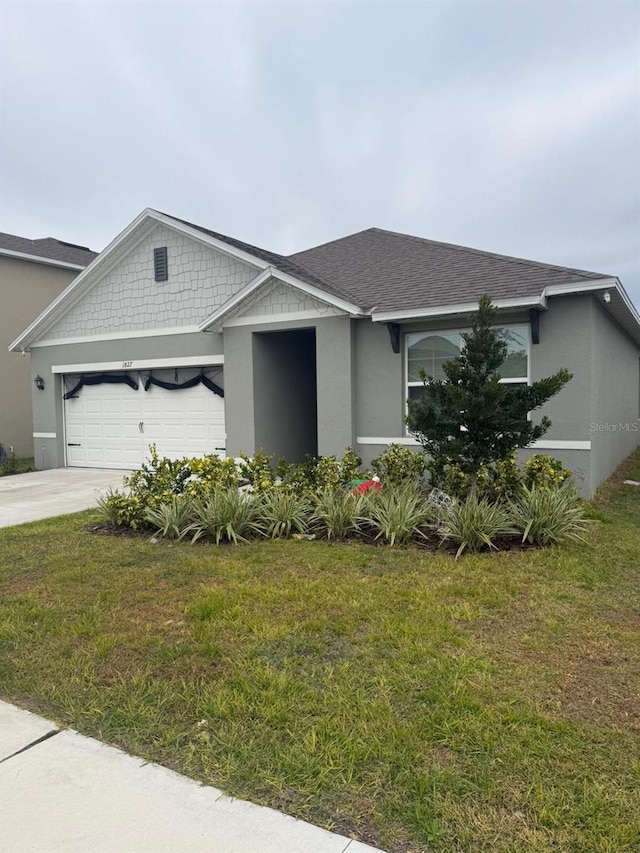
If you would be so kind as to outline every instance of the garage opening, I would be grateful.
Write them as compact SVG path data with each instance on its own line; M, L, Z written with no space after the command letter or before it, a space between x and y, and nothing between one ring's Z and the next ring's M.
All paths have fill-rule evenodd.
M103 374L65 375L65 428L66 464L71 467L136 469L147 459L150 445L155 445L159 455L175 459L183 457L213 454L224 457L226 442L222 368L177 368L115 374L106 382ZM212 392L211 387L217 388L219 393Z
M301 329L289 331L253 333L253 358L255 446L278 458L283 457L289 462L301 462L308 456L316 456L318 451L317 418L316 342L314 329Z

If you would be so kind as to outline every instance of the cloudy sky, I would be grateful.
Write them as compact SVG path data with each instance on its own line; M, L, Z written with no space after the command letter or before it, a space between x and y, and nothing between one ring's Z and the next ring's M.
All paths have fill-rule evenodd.
M77 2L2 0L0 200L0 230L30 237L51 236L101 249L145 207L156 208L275 251L293 252L373 225L464 245L617 275L640 305L640 0L347 0L184 2Z

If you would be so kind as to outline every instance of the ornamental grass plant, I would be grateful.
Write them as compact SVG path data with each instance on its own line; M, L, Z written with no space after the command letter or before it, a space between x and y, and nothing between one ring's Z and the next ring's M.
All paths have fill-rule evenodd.
M190 535L192 543L204 538L218 545L224 540L237 544L241 541L246 541L253 535L260 534L260 513L262 501L258 496L235 489L216 488L207 499L193 502L195 521L184 532L185 537Z
M514 528L522 537L522 541L541 546L555 545L568 540L581 540L586 532L589 523L586 514L585 508L578 496L575 488L570 480L565 480L559 485L539 487L534 485L530 487L523 486L518 498L509 504L509 511Z
M370 517L369 512L371 500L368 494L355 494L338 491L330 487L325 487L317 496L311 519L311 523L315 530L329 539L342 539L351 534L358 533Z
M515 530L508 508L500 503L491 503L485 498L478 499L475 495L469 495L465 501L455 499L448 505L440 508L442 524L438 531L445 543L450 540L458 544L456 559L466 551L476 552L486 548L497 550L496 539L513 534Z
M370 523L377 539L381 539L389 545L407 545L411 539L424 536L424 529L430 520L431 512L422 490L410 480L403 484L383 489L379 492L372 493L368 503Z
M288 538L293 533L305 533L312 511L309 501L305 495L281 488L274 488L263 496L259 509L260 517L260 526L265 535L273 539L280 538Z

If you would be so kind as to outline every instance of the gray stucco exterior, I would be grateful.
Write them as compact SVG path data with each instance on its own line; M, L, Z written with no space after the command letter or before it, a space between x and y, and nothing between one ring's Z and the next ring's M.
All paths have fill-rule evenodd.
M229 453L234 456L241 451L252 453L259 449L278 455L288 446L292 457L300 456L300 447L293 437L285 438L281 435L276 439L282 422L297 419L299 407L309 404L308 388L299 395L294 391L283 389L283 397L273 406L265 405L263 372L267 367L260 359L265 350L260 344L254 349L254 336L275 332L274 324L258 323L224 329L226 414ZM277 322L277 331L313 330L315 334L315 372L317 411L317 454L324 455L342 453L345 448L354 446L355 438L353 363L354 349L352 337L353 321L348 317L322 317L312 320ZM312 382L309 365L298 365L302 378ZM255 403L260 409L262 420L258 423ZM278 360L272 353L269 367ZM283 378L285 382L292 378L288 371ZM275 437L271 446L266 442L271 436ZM286 351L277 355L286 359ZM313 427L307 426L308 433Z
M131 362L131 370L136 371L136 362L146 359L220 355L223 351L222 335L218 333L193 333L107 340L91 342L35 347L31 350L31 368L34 378L37 373L46 378L44 391L38 391L31 382L34 425L34 460L37 468L48 468L63 467L65 463L64 441L63 374L53 372L54 366L96 364L122 364ZM74 374L82 371L76 369L67 372Z
M61 365L68 375L105 369L135 371L145 362L209 364L216 355L224 364L226 455L263 451L297 461L309 454L342 454L347 447L355 447L367 465L391 441L417 447L404 425L407 392L406 335L418 331L460 330L470 327L469 311L400 321L400 352L394 352L386 323L348 309L337 300L299 282L269 277L271 268L240 257L227 257L224 248L200 245L199 241L163 225L133 242L132 249L71 299L68 312L49 325L31 345L31 372L47 378L44 392L33 391L35 457L38 468L65 465L63 384ZM583 494L590 494L640 442L640 347L612 317L599 293L583 292L549 297L539 315L539 343L529 343L529 380L538 380L566 366L574 375L569 385L543 408L553 425L538 447L525 451L550 453L572 469ZM159 243L169 247L170 282L154 282L151 257ZM528 308L503 308L499 325L530 325ZM253 291L250 286L256 275L260 281Z
M564 366L574 374L571 382L538 413L534 414L535 420L545 413L553 424L539 446L520 453L521 460L534 453L546 453L559 459L571 470L582 493L589 496L640 443L640 349L609 316L595 296L588 293L572 296L556 297L539 317L539 343L530 345L530 379L535 381L551 375ZM391 348L387 331L383 325L362 320L355 324L356 353L355 370L357 436L368 440L357 445L366 465L392 441L413 445L404 425L406 377L404 346L397 355ZM441 331L466 328L469 320L448 317L401 325L401 336L416 331ZM514 312L501 314L500 323L505 325L529 323L528 314ZM375 436L385 441L370 442Z
M591 476L589 488L591 492L640 444L640 350L628 336L620 332L599 303L594 300L592 304L591 335L593 345L591 359L591 415L589 425L591 445Z

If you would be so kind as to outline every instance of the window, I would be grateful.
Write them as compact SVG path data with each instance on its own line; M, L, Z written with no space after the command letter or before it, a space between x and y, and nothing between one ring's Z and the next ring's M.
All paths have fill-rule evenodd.
M427 375L435 379L446 379L443 369L444 363L459 356L462 341L459 331L451 332L412 333L407 336L407 358L408 398L417 399L421 396L423 385L420 375L420 368L424 370Z
M154 249L154 274L156 282L167 281L168 279L168 266L167 247Z
M463 343L461 331L442 331L411 333L406 335L407 366L407 397L413 400L420 398L424 386L420 378L420 367L428 376L442 380L446 379L443 369L444 363L459 356ZM528 384L529 332L529 325L513 325L498 329L508 346L507 357L500 369L502 383Z

